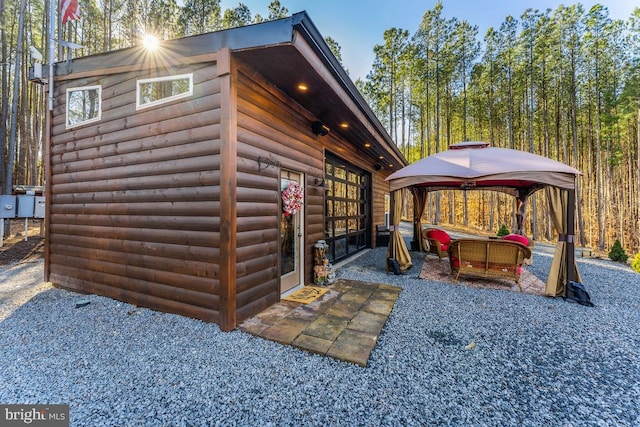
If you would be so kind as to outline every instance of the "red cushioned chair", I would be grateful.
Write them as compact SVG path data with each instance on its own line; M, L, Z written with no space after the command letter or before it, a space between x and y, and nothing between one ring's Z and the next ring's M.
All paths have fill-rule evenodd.
M451 241L450 237L444 230L436 229L426 229L428 230L423 230L422 235L425 242L429 248L428 253L434 254L438 256L439 260L443 258L448 258L448 247Z
M515 241L524 245L527 246L529 245L529 239L526 237L522 235L514 234L508 234L503 237L503 240L506 240Z
M520 243L529 248L531 252L531 256L525 260L525 265L531 265L532 261L534 242L532 239L528 239L526 236L515 234L509 234L505 236L504 235L503 240L514 241Z

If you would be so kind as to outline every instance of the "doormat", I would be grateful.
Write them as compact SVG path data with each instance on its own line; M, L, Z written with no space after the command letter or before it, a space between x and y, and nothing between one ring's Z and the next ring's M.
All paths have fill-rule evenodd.
M283 299L283 300L308 304L312 302L327 292L329 292L327 288L318 287L310 286L304 286L303 288L291 294Z
M452 284L462 285L475 288L508 290L516 292L519 292L519 288L515 281L510 279L484 278L478 278L469 276L461 275L457 282L451 274L449 260L438 261L437 259L427 257L424 262L420 273L419 278ZM520 283L524 293L544 296L546 284L523 267L520 279Z

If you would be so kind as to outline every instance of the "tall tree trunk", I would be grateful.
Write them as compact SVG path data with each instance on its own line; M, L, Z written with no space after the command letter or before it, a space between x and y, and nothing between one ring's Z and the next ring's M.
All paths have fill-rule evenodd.
M7 138L6 130L6 125L8 118L8 96L9 90L8 67L8 55L6 31L6 20L7 14L5 10L6 5L5 0L0 0L0 41L1 45L0 56L0 80L2 97L0 111L0 178L3 184L0 188L0 193L5 194L9 194L10 190L7 186L6 180L3 178L6 174L5 167L5 149Z
M17 47L15 59L14 81L13 88L13 98L11 110L11 118L8 159L6 173L6 187L8 191L12 191L13 183L13 176L15 163L17 140L17 117L19 113L18 108L20 89L21 78L20 80L23 52L24 15L26 4L26 0L21 0L19 12Z
M595 127L596 163L596 184L597 196L596 200L597 210L598 236L598 247L600 251L605 251L605 225L604 216L605 218L606 205L603 199L604 198L603 177L602 150L601 127L601 122L600 118L601 110L601 105L599 90L598 77L596 74L596 102Z
M636 147L637 151L636 158L637 163L636 178L636 184L640 179L640 94L638 97L638 111L636 129L637 133L636 138ZM636 191L637 204L638 204L637 208L636 217L637 224L636 231L636 236L640 236L640 196L638 196L638 191ZM637 185L640 187L640 184ZM638 187L637 190L640 190Z

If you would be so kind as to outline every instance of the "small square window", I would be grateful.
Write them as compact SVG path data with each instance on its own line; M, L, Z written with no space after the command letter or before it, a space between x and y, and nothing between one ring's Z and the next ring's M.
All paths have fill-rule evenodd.
M193 74L185 74L183 75L170 76L155 78L137 80L136 97L136 108L140 109L149 107L193 95Z
M66 129L100 120L101 116L101 86L88 86L84 87L70 88L66 90Z

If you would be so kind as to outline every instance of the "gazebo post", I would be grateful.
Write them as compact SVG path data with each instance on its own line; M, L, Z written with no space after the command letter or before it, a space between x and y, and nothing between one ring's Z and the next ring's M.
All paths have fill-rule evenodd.
M569 282L574 281L575 279L575 201L575 189L568 189L567 214L567 223L566 246L566 275L567 285L565 288L565 296L566 294Z
M517 227L516 234L525 235L524 230L524 220L526 213L526 204L528 199L528 195L520 195L520 193L516 199L517 211L516 218Z

